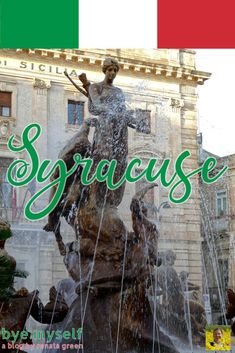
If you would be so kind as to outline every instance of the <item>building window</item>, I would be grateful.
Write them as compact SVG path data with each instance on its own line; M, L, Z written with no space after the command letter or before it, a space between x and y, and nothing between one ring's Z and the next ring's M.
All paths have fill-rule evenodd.
M12 161L12 159L8 158L0 158L0 208L3 212L4 209L12 208L13 199L12 186L7 182L6 173L7 175L7 170L9 166Z
M84 102L80 101L78 101L68 100L68 124L73 125L82 125L82 124L84 120Z
M217 209L217 214L218 216L222 216L226 214L227 214L227 192L224 190L220 190L222 191L217 191L216 195Z
M149 134L151 131L151 110L137 109L135 110L136 120L136 130L137 132Z
M0 115L3 117L10 117L11 115L11 107L12 93L10 92L0 92Z

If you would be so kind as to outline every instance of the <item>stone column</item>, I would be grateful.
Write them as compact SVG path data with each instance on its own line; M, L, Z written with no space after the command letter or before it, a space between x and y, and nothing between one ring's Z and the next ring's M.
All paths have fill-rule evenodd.
M32 123L40 123L42 130L42 132L39 138L34 145L38 152L41 161L48 158L48 99L48 90L51 86L50 87L50 82L46 80L42 80L35 78L33 86L34 88L33 96L33 100ZM43 194L36 202L36 207L40 210L44 208L48 201L48 195Z
M189 280L197 284L201 285L202 281L201 245L200 222L200 200L198 180L198 176L191 178L192 189L192 193L189 200L186 203L182 204L183 214L183 221L186 226L186 234L188 242L189 261L188 265L189 273L190 273ZM197 102L196 87L191 83L187 84L181 85L181 96L184 101L184 105L181 116L181 122L182 150L190 150L191 155L184 163L185 168L184 169L186 172L194 170L198 168L198 161L197 130L197 115L196 104Z

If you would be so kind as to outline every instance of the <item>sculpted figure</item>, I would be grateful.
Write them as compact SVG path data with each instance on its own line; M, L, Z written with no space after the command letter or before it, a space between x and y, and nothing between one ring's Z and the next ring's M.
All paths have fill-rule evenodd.
M130 268L130 272L133 276L137 276L139 277L147 271L149 275L149 269L147 265L148 263L152 266L157 263L157 245L159 234L156 224L152 221L147 218L147 209L143 200L146 193L151 189L157 186L157 184L150 184L138 192L133 196L132 201L130 206L132 217L132 225L134 233L133 238L134 245L133 243L131 247L129 257Z
M89 175L93 175L99 162L105 159L110 161L114 158L117 162L116 171L114 175L114 182L117 182L123 174L127 165L128 141L128 125L131 119L131 114L126 111L125 98L122 90L114 86L113 82L119 69L119 64L115 59L109 58L104 61L102 69L105 75L103 82L91 84L86 79L85 74L80 75L80 79L83 83L85 89L82 93L88 96L88 107L91 114L97 118L90 118L86 120L80 130L61 152L58 156L65 161L67 168L71 167L74 153L79 153L83 156L89 156L93 161L93 166ZM125 182L116 190L112 191L107 189L106 184L95 181L89 186L84 188L81 184L79 171L75 174L68 178L64 192L63 199L49 216L47 225L43 229L47 231L54 231L61 255L66 255L65 246L62 240L59 229L59 219L60 215L64 215L69 223L75 228L77 237L79 234L86 238L96 238L98 233L100 233L100 238L106 241L112 238L119 238L125 234L126 228L118 214L117 207L122 200L125 187ZM89 125L95 126L94 136L92 146L88 139ZM70 205L74 205L74 213L71 218L69 212ZM54 172L53 179L57 177L58 172ZM77 89L82 90L70 79ZM53 197L55 190L52 190L50 198ZM106 212L101 212L104 207ZM83 194L83 202L80 202ZM99 231L99 227L102 222L102 225ZM105 174L105 166L103 170Z
M76 285L75 281L71 278L65 278L58 282L57 287L56 285L56 290L61 294L65 301L68 306L69 308L73 302L77 297L77 295L75 291L76 287Z
M160 254L162 262L161 266L158 267L157 272L157 277L158 283L162 290L163 294L163 305L167 307L169 311L173 310L173 309L177 308L177 310L182 310L183 314L183 309L182 305L184 302L184 297L182 292L181 285L178 275L176 271L173 267L176 257L175 253L171 250L167 250L166 252Z
M200 286L196 285L191 282L188 281L189 273L186 271L181 271L179 274L179 276L181 283L182 288L184 292L187 291L196 291L200 290Z
M98 116L99 126L95 131L93 147L92 148L92 157L94 161L94 169L102 158L110 161L113 159L117 159L117 166L114 181L117 182L123 174L127 164L128 142L128 133L127 129L128 121L128 115L126 110L124 94L120 88L114 86L113 82L119 70L119 64L115 59L107 58L103 64L102 70L105 75L104 79L102 82L91 84L89 87L89 112L94 115ZM106 189L105 184L95 183L91 187L90 199L91 199L91 206L97 207L102 206ZM125 182L121 187L114 191L108 191L106 197L106 203L112 206L118 206L122 199L125 186Z
M28 272L24 271L18 270L16 264L16 260L10 255L8 253L5 248L5 243L8 238L12 237L12 233L10 228L10 224L6 221L0 218L0 302L9 302L10 298L16 297L27 296L28 292L25 288L21 288L18 292L13 288L15 276L16 277L26 278L28 276Z
M91 176L96 169L99 162L104 159L108 161L115 159L117 162L116 170L114 176L114 182L118 181L124 173L127 165L128 141L128 126L131 114L127 112L125 104L125 98L121 89L113 85L114 80L119 70L119 63L114 59L108 58L104 60L102 69L105 76L102 82L90 84L85 83L84 87L88 93L88 103L89 111L93 116L97 116L97 124L95 129L93 143L91 149L91 157L93 161L93 166L91 172ZM100 241L107 244L106 249L104 245L102 252L104 256L116 249L118 253L122 253L123 243L120 238L125 238L127 230L123 222L118 213L117 206L121 203L125 187L125 182L117 190L111 190L107 189L106 184L95 181L87 188L87 195L86 202L78 209L76 220L78 233L84 238L88 238L94 241L98 234ZM103 170L104 174L106 170L104 166Z
M179 327L180 322L182 324L185 319L185 310L187 310L186 301L182 284L178 275L176 271L173 267L176 259L175 253L171 250L167 250L161 254L162 265L157 269L157 279L158 283L162 290L163 298L163 302L162 304L165 311L170 315L179 320L178 325L174 323L172 327ZM203 335L204 329L206 324L204 307L200 303L193 300L189 300L190 320L191 320L193 337L195 343L200 343L204 340ZM172 317L172 322L174 321ZM182 329L182 334L184 331Z

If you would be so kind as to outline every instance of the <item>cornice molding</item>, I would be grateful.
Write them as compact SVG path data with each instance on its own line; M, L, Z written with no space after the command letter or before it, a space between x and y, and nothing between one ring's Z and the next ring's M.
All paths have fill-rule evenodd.
M59 59L65 62L73 63L85 64L83 65L101 66L106 56L112 56L118 59L122 71L129 70L136 74L144 74L153 75L167 79L175 79L181 81L202 85L206 80L210 78L211 74L206 72L200 71L184 66L180 66L179 63L170 63L159 59L158 62L163 61L163 63L155 63L151 60L148 62L142 58L137 60L136 57L132 59L123 57L116 55L105 54L95 50L90 51L86 50L70 50L32 49L16 49L15 52L19 55L24 53L30 55L31 57L35 56L39 56L57 60Z

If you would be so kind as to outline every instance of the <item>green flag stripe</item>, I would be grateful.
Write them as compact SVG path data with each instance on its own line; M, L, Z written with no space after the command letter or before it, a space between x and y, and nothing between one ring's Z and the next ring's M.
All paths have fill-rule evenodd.
M0 48L78 48L79 45L78 40L78 0L0 0Z

